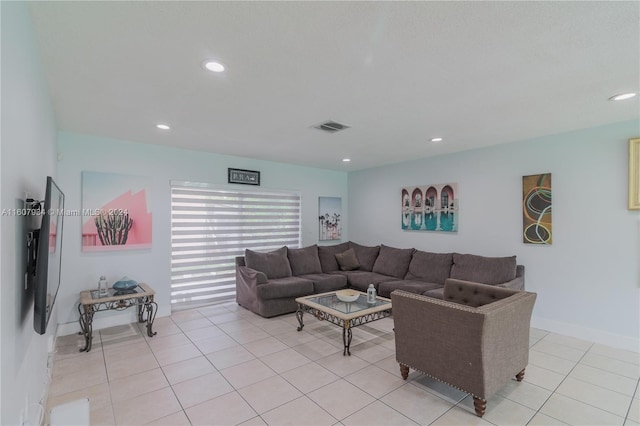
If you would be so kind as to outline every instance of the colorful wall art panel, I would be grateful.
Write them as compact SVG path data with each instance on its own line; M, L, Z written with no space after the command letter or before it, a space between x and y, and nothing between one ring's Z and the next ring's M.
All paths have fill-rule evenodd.
M430 231L453 232L458 232L458 187L457 183L447 183L445 184L439 184L418 186L402 188L401 200L402 208L402 230Z
M552 244L552 186L551 173L532 175L523 177L523 242L529 244Z
M341 216L342 212L341 205L341 197L319 197L319 241L333 240L337 240L341 239L342 227L342 221Z
M95 251L107 251L150 248L152 241L152 215L150 207L150 191L151 183L148 177L95 172L82 172L82 201L83 213L82 236L82 251L86 252Z

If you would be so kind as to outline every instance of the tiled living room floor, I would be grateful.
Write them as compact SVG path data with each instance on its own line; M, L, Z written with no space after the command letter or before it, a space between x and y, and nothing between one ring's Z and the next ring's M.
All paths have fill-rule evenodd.
M620 350L535 329L531 330L530 362L523 383L511 382L488 402L486 415L481 419L475 416L471 398L459 391L412 371L407 382L402 380L394 357L393 320L388 318L353 329L352 357L343 357L341 329L305 314L305 330L297 332L295 314L265 319L231 303L174 313L171 317L157 318L154 325L157 336L148 339L138 324L114 327L94 333L93 349L88 353L77 353L83 343L78 335L58 337L48 401L49 407L85 397L90 399L91 425L133 425L146 424L169 425L415 425L561 425L638 425L640 421L640 357L638 353Z

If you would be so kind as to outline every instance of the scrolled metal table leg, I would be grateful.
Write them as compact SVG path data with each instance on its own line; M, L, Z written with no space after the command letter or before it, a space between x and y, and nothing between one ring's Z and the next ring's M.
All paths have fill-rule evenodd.
M144 306L146 310L147 314L146 324L147 332L148 337L152 337L157 334L157 332L153 332L152 328L156 312L157 314L157 304L152 301L145 304Z
M137 307L138 311L138 322L140 323L144 322L143 311L144 313L144 306L143 304L139 304Z
M349 355L350 357L350 346L352 339L352 330L349 321L345 321L343 328L343 343L344 345L343 356Z
M79 317L79 322L81 330L80 334L84 335L85 341L85 346L78 351L82 352L90 352L92 345L92 330L93 310L90 308L84 307L84 312L81 311L81 305L78 305Z
M299 328L298 326L297 331L301 331L302 330L304 326L303 319L303 311L301 307L299 306L297 311L296 312L296 316L299 323Z

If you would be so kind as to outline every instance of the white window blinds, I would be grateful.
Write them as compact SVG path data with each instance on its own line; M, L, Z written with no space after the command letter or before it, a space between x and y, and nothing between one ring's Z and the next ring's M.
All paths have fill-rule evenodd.
M172 310L209 304L221 301L235 299L235 257L243 255L246 248L259 251L270 251L286 245L292 248L300 247L300 195L291 193L267 191L241 191L217 188L204 184L171 182L171 243L172 247L171 270L171 296Z

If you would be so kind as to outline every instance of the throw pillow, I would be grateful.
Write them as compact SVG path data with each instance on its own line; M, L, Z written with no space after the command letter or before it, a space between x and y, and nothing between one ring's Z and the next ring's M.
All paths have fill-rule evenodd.
M346 242L336 245L322 246L318 246L318 253L323 273L327 273L339 270L339 265L335 257L335 254L344 252L349 248L349 244Z
M345 271L349 271L357 269L360 267L360 263L359 263L354 249L349 249L344 252L336 254L335 257L340 267L340 270Z
M367 246L363 246L353 242L349 242L349 246L354 249L358 260L360 264L360 270L368 271L371 272L379 252L381 246L375 246L371 247Z
M246 249L245 252L245 262L247 267L264 273L268 279L275 279L293 276L287 255L287 247L283 245L283 247L274 251L265 253Z
M318 256L318 245L313 245L304 248L296 249L288 249L287 254L293 275L296 276L310 274L315 274L322 273L322 270L320 260Z
M407 273L412 256L415 249L411 248L407 249L402 249L381 245L380 251L373 267L372 271L381 274L403 279Z

